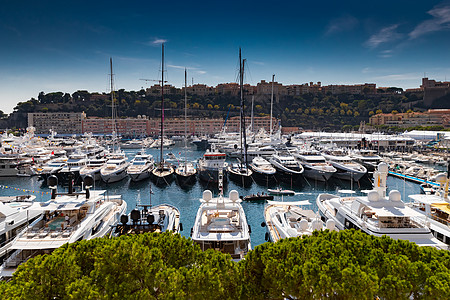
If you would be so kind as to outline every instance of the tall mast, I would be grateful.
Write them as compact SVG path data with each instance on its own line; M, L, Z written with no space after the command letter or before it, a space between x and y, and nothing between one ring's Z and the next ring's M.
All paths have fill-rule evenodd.
M239 48L239 77L240 97L240 142L241 156L240 165L242 169L243 155L243 140L242 132L243 123L242 125L243 119L243 74L242 70L243 68L243 64L241 54L241 48Z
M163 123L164 125L164 43L162 43L162 70L161 75L162 73L161 86L161 133L160 140L161 138L160 153L160 160L161 168L164 162L163 153L163 144L164 128Z
M240 112L241 122L241 169L242 167L242 160L244 161L245 165L246 167L247 165L246 148L246 135L244 107L245 106L244 97L244 92L243 87L244 77L245 59L242 59L241 54L241 47L239 50L240 72L240 86L241 108ZM242 152L243 154L244 157L242 157Z
M115 142L116 127L115 120L116 116L115 107L115 102L114 85L113 72L112 59L110 56L110 79L111 99L111 104L112 108L111 117L112 122L111 125L111 131L113 142L113 146Z
M272 77L272 81L271 98L270 115L270 135L272 135L273 128L272 119L273 102L274 92L274 82L275 74L273 74Z
M185 124L184 128L185 150L185 173L187 173L187 160L186 156L187 144L187 70L185 67Z

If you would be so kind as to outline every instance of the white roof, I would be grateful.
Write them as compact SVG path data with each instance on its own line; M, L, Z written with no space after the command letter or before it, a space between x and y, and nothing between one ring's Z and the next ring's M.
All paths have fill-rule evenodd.
M406 207L390 206L385 206L383 207L371 207L371 210L375 212L375 214L379 217L418 217L423 216L422 214L409 207L405 206Z
M311 205L311 204L308 200L300 201L285 202L281 201L275 201L267 200L267 203L271 205L296 205L298 206Z
M448 204L449 202L442 198L442 197L434 195L416 194L415 195L411 195L408 197L417 202L418 202L426 204L441 203L446 203Z

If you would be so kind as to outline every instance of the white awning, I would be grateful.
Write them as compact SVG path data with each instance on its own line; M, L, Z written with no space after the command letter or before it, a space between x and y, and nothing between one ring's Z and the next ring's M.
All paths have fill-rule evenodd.
M404 207L389 206L385 206L383 207L370 207L370 210L374 212L379 217L419 217L424 215L420 213L411 208L406 206Z
M410 195L409 198L417 202L423 203L426 204L441 203L445 203L450 204L450 202L439 196L434 195L416 194L414 195Z
M285 202L283 201L275 201L267 200L267 203L271 205L295 205L300 206L311 205L311 204L308 200L300 201Z

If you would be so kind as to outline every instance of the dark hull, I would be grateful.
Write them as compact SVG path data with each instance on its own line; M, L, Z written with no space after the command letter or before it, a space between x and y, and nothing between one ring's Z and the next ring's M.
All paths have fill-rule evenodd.
M206 169L202 169L204 170L199 170L199 178L203 181L210 183L210 182L214 183L218 183L218 170ZM223 170L223 180L224 182L227 181L227 174L226 170Z
M301 184L301 181L302 175L297 173L292 173L288 171L283 171L285 170L280 169L275 166L276 170L277 170L276 177L278 180L288 184L292 186L292 185L297 184Z
M275 174L267 174L258 172L254 170L252 176L255 181L255 182L266 185L276 184L277 182L277 180Z
M152 172L152 174L151 178L155 185L160 186L164 186L169 185L173 182L174 178L174 176L173 172L168 174L164 176L158 175L158 173Z
M241 174L233 172L234 171L229 171L228 173L229 179L233 181L235 183L242 186L248 186L252 184L253 180L251 175L249 176L245 174Z
M195 183L196 181L196 172L195 174L187 175L187 176L176 173L176 178L177 182L180 186L187 185L191 185Z

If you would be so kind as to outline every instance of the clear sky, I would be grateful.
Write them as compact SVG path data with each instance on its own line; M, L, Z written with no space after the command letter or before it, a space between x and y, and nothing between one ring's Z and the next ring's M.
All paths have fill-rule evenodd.
M151 85L140 78L156 79L160 78L161 42L165 40L167 77L170 84L180 87L184 84L184 67L188 68L189 82L213 85L224 82L237 82L238 48L242 47L243 57L247 59L246 83L255 84L261 80L269 81L274 73L278 82L289 84L321 81L323 85L342 84L375 83L379 86L418 87L424 74L430 78L438 80L450 79L450 1L383 0L371 1L337 1L333 0L311 1L191 1L83 1L31 1L2 0L0 14L0 109L9 114L17 103L37 96L40 91L47 93L57 91L72 93L79 89L93 92L108 92L109 57L113 57L116 89L137 90Z

